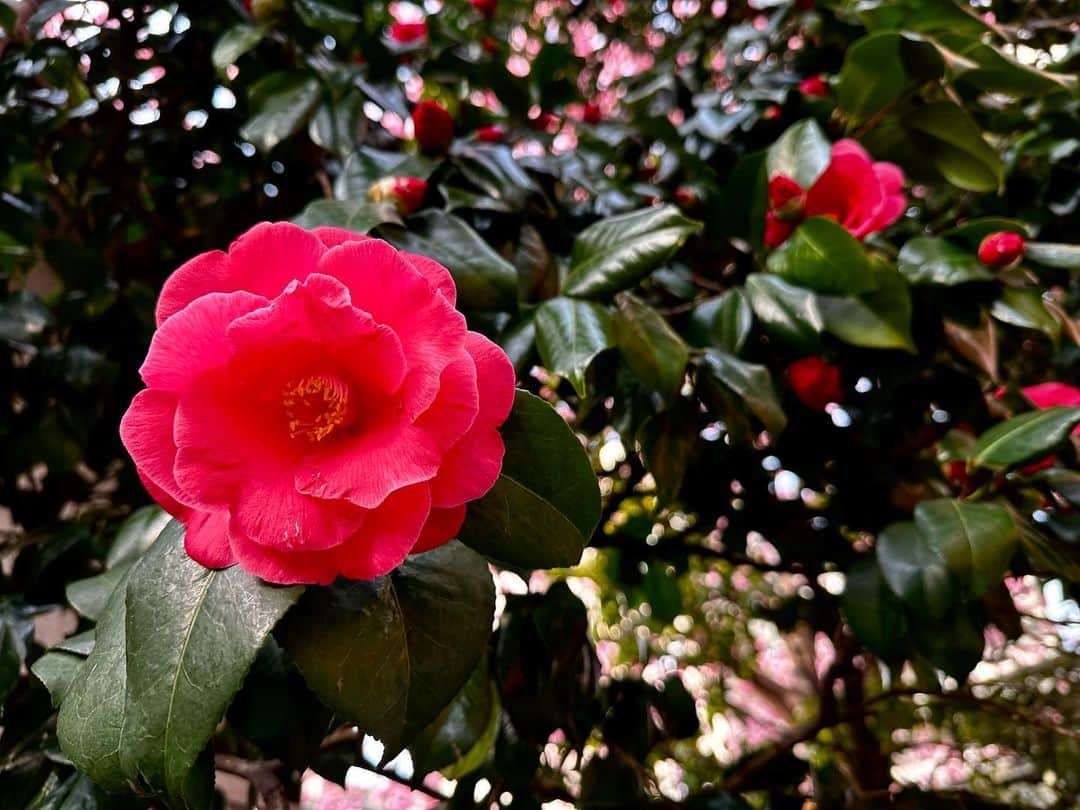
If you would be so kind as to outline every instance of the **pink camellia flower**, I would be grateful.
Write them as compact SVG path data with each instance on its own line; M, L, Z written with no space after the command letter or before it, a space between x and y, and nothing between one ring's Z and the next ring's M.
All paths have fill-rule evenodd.
M826 216L838 222L858 239L888 227L900 217L907 205L902 189L904 178L901 168L889 162L874 162L863 148L854 140L847 139L834 143L830 163L822 174L805 193L795 181L782 175L769 179L769 209L766 216L766 245L776 247L783 243L803 219L815 216Z
M808 407L814 410L824 411L830 402L843 402L842 374L839 368L818 356L808 356L795 361L788 366L786 374L789 385L797 397Z
M829 92L829 86L821 75L816 75L805 78L799 83L798 88L801 93L806 96L824 98L828 96Z
M425 39L428 35L428 30L426 21L421 20L416 22L402 22L396 21L391 24L389 28L389 35L390 39L399 44L410 44Z
M1025 253L1026 245L1024 238L1020 234L1006 231L1000 231L988 235L980 243L977 253L979 260L985 265L992 268L1008 267L1021 259Z
M505 131L502 126L494 125L488 125L477 129L474 134L478 141L486 143L497 143L502 141L505 137Z
M396 250L386 242L334 228L304 229L290 223L263 223L246 232L225 251L210 251L187 261L166 281L157 305L158 328L140 372L147 388L136 395L121 423L120 434L148 491L166 510L186 523L185 547L192 558L211 569L234 565L274 583L328 583L338 576L365 580L390 572L409 554L433 548L455 536L464 518L465 504L489 491L500 472L504 448L497 428L511 411L515 372L502 349L468 328L455 306L456 290L448 270L430 259Z

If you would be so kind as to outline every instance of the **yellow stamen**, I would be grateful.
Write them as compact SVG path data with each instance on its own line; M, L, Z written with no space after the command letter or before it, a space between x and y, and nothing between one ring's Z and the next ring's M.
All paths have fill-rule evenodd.
M345 422L348 412L348 387L341 379L329 374L313 374L286 383L282 393L282 400L291 438L303 438L313 442L322 441Z

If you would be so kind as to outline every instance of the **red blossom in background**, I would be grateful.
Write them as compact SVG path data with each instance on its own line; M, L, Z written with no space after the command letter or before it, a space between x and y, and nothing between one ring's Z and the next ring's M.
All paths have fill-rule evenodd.
M802 219L819 215L834 219L858 239L888 227L902 215L906 205L906 199L902 191L904 176L900 168L892 163L872 160L863 147L853 140L845 139L833 144L831 161L824 172L805 193L797 207L792 202L802 190L794 180L781 176L771 178L769 185L769 209L766 216L765 240L768 247L776 247L783 243Z
M422 206L427 190L428 184L426 180L416 177L388 177L375 182L369 187L368 198L374 202L392 202L401 214L412 214Z
M489 125L477 129L474 134L478 141L486 143L495 143L502 142L505 137L505 131L501 126L495 125Z
M816 75L805 78L801 81L798 86L800 92L805 96L825 98L829 93L829 86L822 76Z
M470 0L470 3L474 10L483 16L490 18L497 12L498 0Z
M453 141L454 133L454 120L444 106L432 99L425 99L418 103L412 113L414 136L422 152L426 154L441 154L446 152Z
M600 107L594 102L586 102L583 108L582 115L582 120L586 123L594 125L600 123L603 117Z
M514 393L514 372L502 349L468 328L455 306L456 288L447 269L427 258L399 251L382 241L335 228L304 229L288 223L264 223L243 234L226 252L214 251L191 258L166 281L157 306L158 328L140 373L148 387L136 396L121 423L121 436L147 489L165 509L186 523L185 547L194 560L214 569L235 564L274 583L329 583L339 575L364 580L390 572L409 554L436 547L456 535L465 515L465 504L490 490L502 468L503 444L497 428L509 413Z
M814 410L823 411L829 403L843 401L842 375L839 368L818 356L808 356L795 361L789 365L786 371L787 380L794 394L808 407Z
M409 44L425 39L428 35L428 30L426 21L411 22L404 22L394 21L389 28L389 35L390 39L399 44Z
M1000 268L1010 266L1022 258L1026 249L1026 243L1022 236L1014 232L1002 231L987 235L981 242L978 248L978 259L985 265L992 268Z

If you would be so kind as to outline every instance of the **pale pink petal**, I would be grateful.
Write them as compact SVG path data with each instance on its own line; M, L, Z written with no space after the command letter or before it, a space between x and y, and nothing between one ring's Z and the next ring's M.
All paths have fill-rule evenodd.
M211 293L203 296L168 318L154 334L147 357L140 369L141 376L149 387L177 393L181 393L201 374L224 365L230 357L225 336L228 326L237 318L269 303L265 298L245 292Z

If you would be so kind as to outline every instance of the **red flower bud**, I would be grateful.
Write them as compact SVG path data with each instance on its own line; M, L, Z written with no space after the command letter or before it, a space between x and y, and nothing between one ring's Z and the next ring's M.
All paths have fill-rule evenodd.
M474 134L478 141L486 143L497 143L502 141L505 136L505 131L501 126L495 125L489 125L477 129Z
M978 249L978 258L984 265L994 268L1006 267L1015 263L1024 255L1026 245L1023 237L1013 232L1001 231L989 235L983 239Z
M395 206L399 213L405 215L413 213L422 206L428 185L426 180L416 177L386 177L377 181L370 186L368 194L369 199L374 202L390 202Z
M553 134L557 131L561 122L557 116L549 112L541 112L537 117L530 120L530 125L534 130L546 132Z
M498 52L498 43L493 38L485 37L482 42L481 45L484 52L490 55L494 54Z
M599 123L602 119L602 114L599 106L593 102L589 102L584 105L583 114L583 122L594 125Z
M820 74L803 79L798 86L801 93L806 96L824 98L828 96L829 92L829 86Z
M782 116L782 110L779 106L774 104L767 107L763 113L763 118L766 120L776 120Z
M389 28L389 33L390 39L399 44L409 44L426 38L428 34L427 25L425 21L413 22L402 22L394 21Z
M674 191L673 198L679 207L685 209L690 209L696 206L700 200L695 190L687 186L681 186Z
M796 0L795 5L796 9L802 11L806 11L811 10L815 8L815 0Z
M415 138L422 152L426 154L440 154L446 152L453 140L454 134L454 122L446 108L436 101L429 99L420 101L413 110L412 117Z
M475 11L485 17L491 18L496 12L498 0L469 0Z
M830 402L843 402L842 376L839 368L817 356L809 356L798 360L789 365L786 374L789 385L797 397L808 407L814 410L823 411Z

